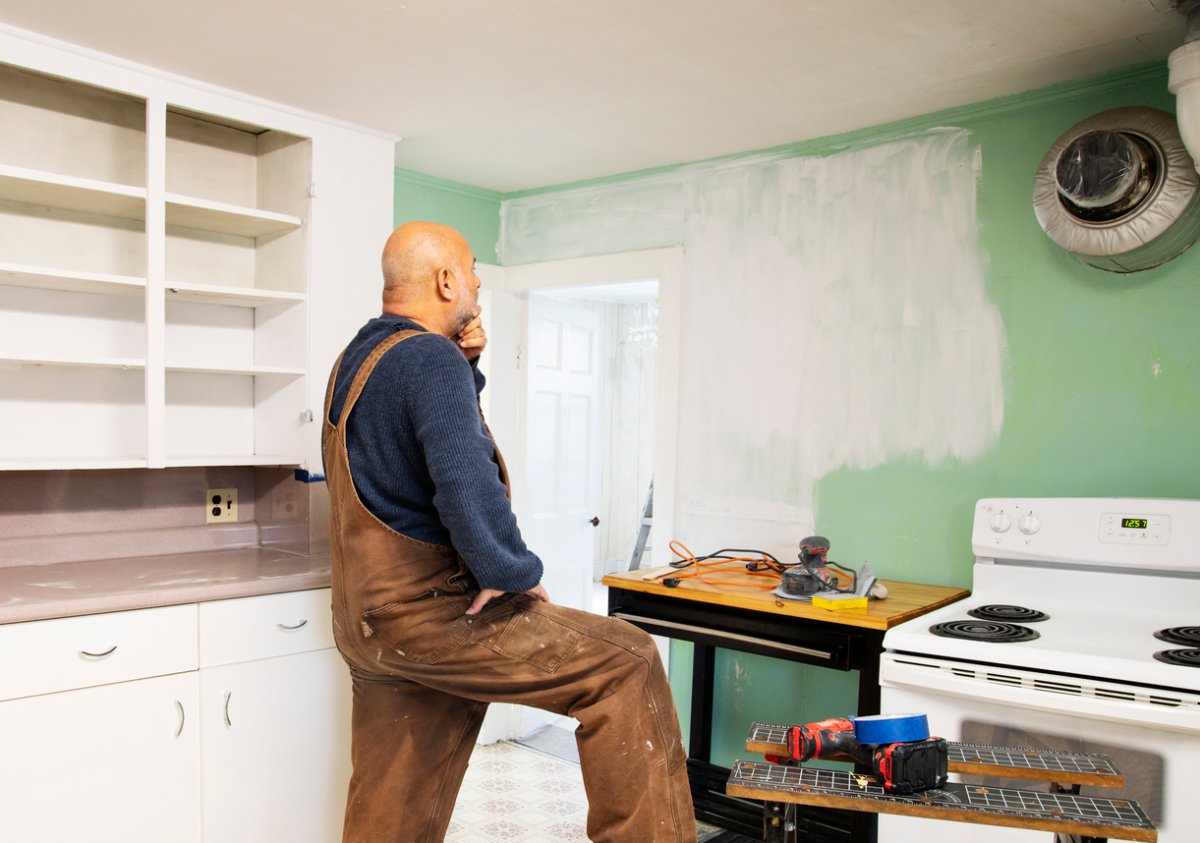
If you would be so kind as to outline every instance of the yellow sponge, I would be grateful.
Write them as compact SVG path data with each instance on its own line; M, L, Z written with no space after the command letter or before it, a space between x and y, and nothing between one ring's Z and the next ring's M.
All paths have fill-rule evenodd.
M867 609L868 599L864 596L858 596L848 593L832 593L828 594L815 594L812 598L812 606L833 611L839 611L861 609Z

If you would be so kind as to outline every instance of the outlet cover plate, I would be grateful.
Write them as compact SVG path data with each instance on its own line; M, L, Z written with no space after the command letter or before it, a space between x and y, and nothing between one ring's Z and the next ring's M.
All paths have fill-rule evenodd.
M237 488L216 488L208 490L208 496L206 500L206 524L237 522L238 518L237 511Z

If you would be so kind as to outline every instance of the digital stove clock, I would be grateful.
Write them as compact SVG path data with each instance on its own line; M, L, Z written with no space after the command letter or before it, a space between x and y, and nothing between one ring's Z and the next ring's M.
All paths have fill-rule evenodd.
M1099 537L1101 542L1158 546L1168 545L1170 541L1171 521L1169 516L1158 514L1133 515L1117 512L1109 512L1101 515Z

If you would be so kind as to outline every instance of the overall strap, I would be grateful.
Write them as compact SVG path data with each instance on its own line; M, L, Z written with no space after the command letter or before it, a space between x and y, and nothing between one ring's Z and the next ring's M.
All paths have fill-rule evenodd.
M425 332L416 330L404 330L396 333L383 340L369 353L367 357L359 367L343 405L336 427L342 429L375 366L383 354L402 341ZM332 381L331 379L330 396L332 395Z

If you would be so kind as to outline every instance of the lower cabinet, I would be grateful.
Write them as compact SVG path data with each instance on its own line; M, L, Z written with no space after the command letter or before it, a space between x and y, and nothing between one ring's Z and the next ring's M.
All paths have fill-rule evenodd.
M0 702L0 839L23 843L170 841L177 843L200 841L198 676L192 672Z
M348 670L331 643L328 589L202 603L194 605L0 626L0 842L27 843L339 843L349 775L350 682Z
M330 724L337 724L342 735L349 735L349 703L347 667L335 649L312 652L200 670L203 837L210 843L335 843L340 840L349 772L348 742L328 739Z

